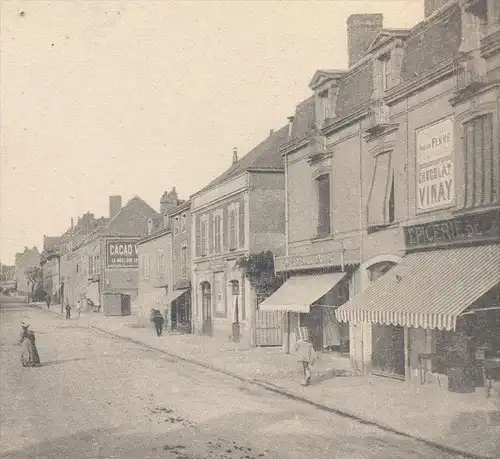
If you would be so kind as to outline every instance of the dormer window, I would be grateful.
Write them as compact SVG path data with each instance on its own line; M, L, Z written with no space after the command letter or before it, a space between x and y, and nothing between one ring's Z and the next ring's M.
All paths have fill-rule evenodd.
M379 58L381 70L382 90L387 91L391 86L392 81L391 74L391 69L390 54L388 53Z
M330 90L326 89L319 93L320 113L321 118L320 121L322 122L329 117L330 109L330 96L329 91Z

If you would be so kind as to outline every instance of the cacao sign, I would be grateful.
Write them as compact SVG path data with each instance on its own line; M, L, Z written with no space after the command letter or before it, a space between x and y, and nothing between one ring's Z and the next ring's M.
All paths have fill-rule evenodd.
M124 239L122 240L110 240L106 241L106 259L107 267L111 268L118 267L129 267L131 268L138 267L138 256L136 244L138 239Z

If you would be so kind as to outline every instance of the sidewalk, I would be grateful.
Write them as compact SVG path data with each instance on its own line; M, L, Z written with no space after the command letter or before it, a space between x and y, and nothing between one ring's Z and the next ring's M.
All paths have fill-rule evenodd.
M310 387L300 386L301 375L299 365L293 356L284 354L280 348L250 348L239 343L222 342L210 337L195 335L168 334L159 338L154 336L152 328L139 328L135 316L117 317L107 317L87 311L79 320L91 327L119 337L140 343L175 356L258 385L270 390L314 404L324 409L355 418L409 436L417 438L472 457L500 458L500 394L494 392L488 400L481 391L471 394L458 394L433 386L417 386L386 378L357 375L349 371L349 360L329 354L323 354L313 367L313 375ZM60 315L60 309L55 306L50 310ZM32 305L46 309L43 304L33 303Z

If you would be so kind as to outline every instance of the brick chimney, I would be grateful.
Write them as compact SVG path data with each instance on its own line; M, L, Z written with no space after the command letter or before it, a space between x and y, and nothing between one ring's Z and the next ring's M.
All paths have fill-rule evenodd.
M233 152L232 163L233 165L238 162L238 151L237 147L233 147Z
M347 22L348 56L348 62L350 67L360 60L366 53L369 46L376 36L383 29L383 14L355 14L348 17Z
M118 195L114 195L116 196L110 196L109 199L109 216L111 220L121 209L122 207L122 197Z
M447 3L448 3L449 0L424 0L424 14L425 18L429 17L431 15L437 10Z
M162 196L160 200L160 214L165 215L170 214L179 204L178 194L174 186L171 191L172 192L165 191Z

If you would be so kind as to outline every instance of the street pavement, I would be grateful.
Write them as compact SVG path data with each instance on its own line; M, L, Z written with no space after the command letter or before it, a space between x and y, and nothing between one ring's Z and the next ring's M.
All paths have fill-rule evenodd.
M461 456L451 455L413 439L401 436L276 395L261 388L132 343L113 338L88 327L77 320L68 321L7 297L0 297L0 413L1 419L0 458L24 458L111 458L233 459L280 458L456 458ZM22 368L20 364L20 349L17 344L22 320L28 321L36 334L38 348L43 365L37 368Z

